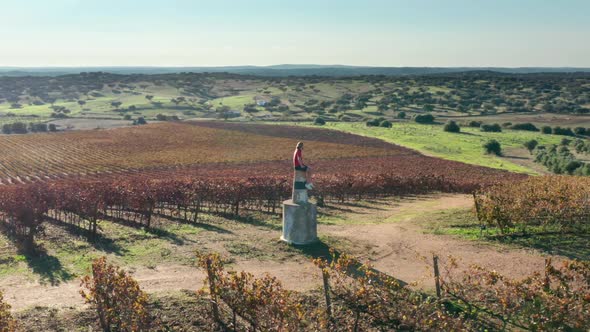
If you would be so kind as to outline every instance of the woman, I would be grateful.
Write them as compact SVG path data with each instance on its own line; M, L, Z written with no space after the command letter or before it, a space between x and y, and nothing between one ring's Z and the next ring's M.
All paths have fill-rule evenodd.
M293 158L294 168L295 170L304 171L306 172L306 183L305 187L309 190L313 190L313 185L311 182L312 177L311 176L311 169L303 163L302 152L303 147L303 143L302 142L298 142L294 154Z

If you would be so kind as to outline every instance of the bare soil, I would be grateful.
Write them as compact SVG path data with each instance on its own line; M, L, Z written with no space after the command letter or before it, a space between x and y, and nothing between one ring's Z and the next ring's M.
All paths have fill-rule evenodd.
M533 170L540 174L544 175L551 174L544 166L534 161L534 155L531 155L526 149L522 148L506 148L503 154L502 158L506 160L516 164Z

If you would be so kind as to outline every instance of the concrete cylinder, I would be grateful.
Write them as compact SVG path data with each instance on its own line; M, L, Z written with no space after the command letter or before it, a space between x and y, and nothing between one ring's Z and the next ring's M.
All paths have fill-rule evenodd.
M289 244L302 245L312 244L318 241L317 234L317 209L315 205L310 203L297 203L292 200L283 201L283 230L281 240L289 243Z

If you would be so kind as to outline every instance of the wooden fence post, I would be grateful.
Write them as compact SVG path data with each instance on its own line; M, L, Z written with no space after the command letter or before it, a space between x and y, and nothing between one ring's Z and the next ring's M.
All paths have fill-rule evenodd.
M324 292L326 303L326 315L327 313L330 328L333 325L332 308L330 293L329 274L326 269L327 268L322 268L322 274L323 280Z
M438 256L433 254L434 277L435 279L436 293L438 298L442 297L441 296L440 276L439 271L438 260Z

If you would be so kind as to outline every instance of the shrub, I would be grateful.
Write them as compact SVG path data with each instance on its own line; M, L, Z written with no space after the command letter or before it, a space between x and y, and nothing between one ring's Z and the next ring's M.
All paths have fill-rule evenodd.
M564 168L567 174L573 174L576 170L584 165L585 164L580 161L576 160L572 160L568 161Z
M314 124L317 125L325 125L326 123L326 121L321 117L317 117L316 119L315 117Z
M578 127L574 128L574 133L577 135L583 135L583 136L587 135L587 131L586 128L582 127Z
M296 298L292 292L285 290L279 280L267 274L259 278L247 272L230 273L224 270L222 259L218 254L198 254L198 264L206 273L206 286L203 291L207 290L211 299L211 312L216 323L223 325L225 320L224 314L226 305L231 313L231 321L235 331L241 331L237 325L244 321L249 327L242 330L257 331L298 331L305 330L301 319L304 315L303 307L298 303Z
M460 132L460 127L455 121L451 120L445 124L445 125L443 129L445 132L458 133Z
M392 124L391 122L387 120L384 120L380 122L379 126L381 127L388 128L392 128Z
M406 113L403 111L399 111L401 112L397 113L396 117L400 119L405 119L406 117Z
M453 261L441 281L446 295L453 299L456 308L470 308L467 316L486 323L481 327L456 328L455 330L490 331L583 331L590 323L588 312L588 289L590 285L587 277L590 273L590 266L588 262L566 261L554 266L549 257L545 262L545 269L534 272L523 278L513 279L496 271L478 266L463 269L462 277L455 278L460 267ZM517 201L527 207L531 205L528 201L518 199L521 193L509 192L513 196L504 195L500 197L509 201ZM501 207L495 207L497 212L503 212ZM442 330L452 330L445 326ZM529 196L527 192L521 196ZM544 211L545 207L538 209Z
M0 290L0 331L5 332L12 332L16 331L17 326L16 322L12 316L10 311L11 307L10 305L4 302L3 294Z
M586 153L590 152L590 142L587 143L587 142L581 139L577 139L574 144L575 151L578 153Z
M20 134L24 134L28 133L26 124L22 122L15 122L11 124L11 132L13 133Z
M366 126L370 126L375 127L379 126L380 122L380 120L378 119L374 119L370 120L366 122Z
M131 120L132 119L131 115L127 114L122 118L125 120Z
M11 124L10 124L7 123L2 126L2 133L7 134L11 134L12 132L12 128Z
M87 303L94 307L98 315L101 326L104 331L141 331L149 329L149 316L146 309L147 301L147 296L140 288L137 282L125 272L119 268L106 262L106 258L102 257L94 261L92 265L92 276L84 276L81 284L87 291L81 290L80 293Z
M59 113L53 112L50 115L50 117L59 119L63 118L67 118L69 117L65 114L63 113Z
M587 203L590 179L561 176L541 176L539 177L529 177L521 181L500 183L484 189L476 195L477 215L479 220L499 227L502 233L525 230L523 226L515 229L515 225L561 225L564 232L576 226L587 225L587 218L589 210Z
M584 171L584 163L578 161L570 151L567 146L560 146L558 147L554 145L544 150L537 148L537 152L535 157L535 161L544 165L552 172L558 174L571 174L575 173L578 174ZM578 142L575 146L576 152L581 148Z
M421 115L416 115L414 119L416 123L429 124L434 122L434 116L430 114L419 114Z
M513 125L512 124L511 122L506 122L502 124L502 127L507 128Z
M538 141L534 139L533 139L524 143L524 147L532 154L532 152L538 145Z
M501 145L497 140L493 139L491 140L490 140L483 145L484 149L487 154L494 154L500 156L501 156Z
M556 135L575 136L574 132L570 129L572 128L562 128L558 126L557 126L555 127L554 127L552 132L555 136Z
M57 126L55 124L51 123L48 126L49 131L52 132L56 132L57 130Z
M482 124L480 128L482 132L502 132L502 129L500 125L498 124L491 124L493 125L486 124Z
M572 142L572 140L567 138L563 138L560 143L560 145L567 146Z
M166 121L168 120L168 116L163 114L157 114L156 116L156 120L159 121Z
M544 134L552 134L552 128L549 126L544 126L541 128L541 132Z
M147 124L147 122L144 117L140 117L136 120L136 124L139 125L143 125Z
M478 128L481 127L482 123L481 121L470 121L468 124L469 128L470 127Z
M510 129L517 130L533 131L538 132L539 130L534 124L530 123L518 123L520 124L515 124L510 127Z
M47 132L48 128L46 123L30 123L29 125L30 131L35 132Z

